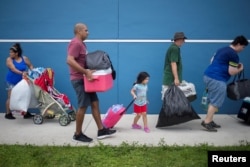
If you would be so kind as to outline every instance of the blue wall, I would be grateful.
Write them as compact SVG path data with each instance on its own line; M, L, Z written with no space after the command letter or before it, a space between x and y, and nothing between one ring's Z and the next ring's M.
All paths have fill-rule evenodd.
M121 40L119 39L138 40L167 40L171 39L175 31L184 31L188 39L186 43L182 48L182 53L184 69L184 79L194 83L197 89L198 99L192 103L197 113L203 113L200 107L200 98L202 95L204 87L202 79L203 72L209 63L210 58L218 48L230 44L223 42L219 42L216 40L231 40L236 36L242 34L249 38L250 36L250 18L248 14L250 4L249 0L234 1L222 0L212 0L208 1L192 0L178 0L174 1L166 0L128 0L124 1L120 0L77 0L73 1L59 0L51 1L47 0L39 1L25 0L27 1L1 0L0 5L0 53L1 57L0 72L1 76L0 89L0 111L5 112L5 102L7 94L5 90L5 76L7 71L5 61L9 51L10 46L14 43L15 39L25 40L30 39L47 39L68 40L73 37L73 27L75 23L80 22L86 23L90 32L87 45L89 51L93 51L97 49L108 51L119 77L115 81L114 86L110 91L103 93L99 93L101 108L101 112L105 113L108 107L113 104L120 103L127 105L131 99L130 91L132 84L136 78L137 73L144 70L149 72L151 76L149 84L149 88L148 97L150 102L149 109L149 114L156 114L160 111L161 105L160 95L161 88L163 64L166 50L170 44L169 42L115 42L93 42L94 39L101 40L110 39ZM50 67L54 69L55 73L56 89L68 95L75 106L76 100L74 92L70 84L68 70L66 63L67 42L59 41L57 42L21 42L24 52L36 67ZM221 109L220 113L236 114L242 101L232 101L227 98L224 105ZM245 65L245 73L246 77L250 78L249 59L250 47L248 46L240 55L240 59ZM200 40L214 40L214 42L201 42ZM4 41L3 39L9 39L9 42ZM128 112L132 112L131 108ZM191 40L198 40L194 42Z

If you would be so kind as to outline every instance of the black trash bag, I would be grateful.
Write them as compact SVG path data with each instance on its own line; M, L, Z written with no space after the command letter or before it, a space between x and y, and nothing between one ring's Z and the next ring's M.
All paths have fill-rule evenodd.
M163 104L161 110L159 114L158 121L156 127L161 127L174 125L190 121L196 119L200 119L200 118L195 111L191 105L189 101L179 87L172 84L166 92L164 96Z

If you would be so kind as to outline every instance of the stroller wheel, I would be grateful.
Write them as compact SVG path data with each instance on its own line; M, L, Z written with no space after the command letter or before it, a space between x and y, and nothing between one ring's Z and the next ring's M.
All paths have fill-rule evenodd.
M34 115L33 120L34 123L37 124L42 124L43 123L43 119L42 115Z
M59 123L61 126L65 126L69 124L71 121L70 117L66 115L61 115L59 118Z
M70 111L68 114L70 119L72 120L70 121L75 121L76 119L76 115L75 111Z

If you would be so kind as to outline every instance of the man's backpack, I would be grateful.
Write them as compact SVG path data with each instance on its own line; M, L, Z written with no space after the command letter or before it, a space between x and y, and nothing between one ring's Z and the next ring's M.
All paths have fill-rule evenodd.
M94 70L101 70L111 68L112 72L112 75L114 81L116 77L116 71L114 69L111 61L108 54L104 51L100 50L98 50L87 54L86 57L86 68Z

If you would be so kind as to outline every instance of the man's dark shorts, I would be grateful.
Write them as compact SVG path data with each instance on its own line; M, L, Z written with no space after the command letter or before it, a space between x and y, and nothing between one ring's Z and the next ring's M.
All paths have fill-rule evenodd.
M87 107L91 105L91 102L98 101L98 97L96 93L97 92L90 92L92 93L86 92L85 93L84 87L84 83L83 79L79 80L71 80L71 83L76 93L78 102L78 106L79 108L83 107Z

